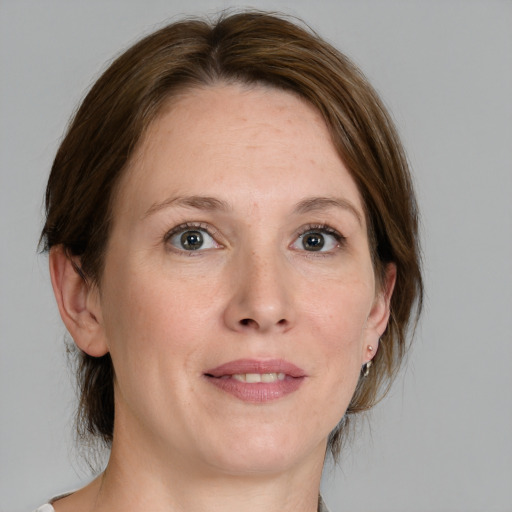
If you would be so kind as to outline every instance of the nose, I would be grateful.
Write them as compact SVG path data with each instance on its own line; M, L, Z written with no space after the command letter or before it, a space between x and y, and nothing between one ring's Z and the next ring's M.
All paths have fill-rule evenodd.
M263 254L253 251L244 255L239 255L236 265L236 271L231 274L232 292L225 310L224 319L226 324L230 329L242 332L285 332L291 328L295 320L292 302L293 295L293 282L285 262L280 260L279 256L274 254Z

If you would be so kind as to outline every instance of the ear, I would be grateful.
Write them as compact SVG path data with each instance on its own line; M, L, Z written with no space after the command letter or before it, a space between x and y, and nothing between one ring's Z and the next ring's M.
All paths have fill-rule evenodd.
M368 317L365 328L365 342L363 346L362 363L363 364L371 360L375 355L377 351L380 338L385 331L390 317L390 303L396 280L397 269L395 263L389 263L386 267L384 280L381 284L373 303L372 308Z
M94 285L89 284L79 272L80 266L80 261L78 257L74 257L68 254L61 245L53 247L50 251L49 261L51 281L61 317L68 331L79 348L86 353L94 357L104 356L109 351L102 322L100 298L98 288Z

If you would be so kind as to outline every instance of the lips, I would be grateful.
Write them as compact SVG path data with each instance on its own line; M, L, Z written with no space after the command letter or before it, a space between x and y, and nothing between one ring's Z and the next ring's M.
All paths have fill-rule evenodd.
M294 392L300 387L306 376L304 370L284 360L261 360L242 359L233 361L208 370L204 374L205 378L218 389L230 394L243 401L255 403L261 403L275 400Z

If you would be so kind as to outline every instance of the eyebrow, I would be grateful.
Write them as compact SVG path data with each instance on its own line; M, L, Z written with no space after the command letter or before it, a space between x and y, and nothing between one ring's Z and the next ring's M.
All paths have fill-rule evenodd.
M298 203L294 210L295 213L300 214L323 211L332 208L340 208L348 211L354 215L361 226L363 226L363 217L357 208L349 201L343 198L323 197L315 197L311 198L308 198Z
M212 197L206 196L179 196L166 199L160 203L155 203L144 213L143 219L163 209L173 206L191 208L206 211L221 211L226 212L232 209L228 202ZM355 206L349 201L343 198L323 197L311 197L301 201L294 207L293 214L304 214L314 212L320 212L332 208L340 208L353 214L361 226L363 225L363 219L361 214Z
M159 203L155 203L144 213L143 218L145 218L165 208L172 206L185 207L208 211L228 211L231 209L228 203L213 197L203 196L179 196L169 198Z

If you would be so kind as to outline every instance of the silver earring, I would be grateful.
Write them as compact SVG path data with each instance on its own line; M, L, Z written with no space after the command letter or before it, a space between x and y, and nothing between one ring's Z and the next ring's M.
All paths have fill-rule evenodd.
M364 377L368 377L368 376L370 372L370 368L372 365L372 361L370 360L364 364L362 368L362 372Z

